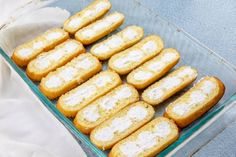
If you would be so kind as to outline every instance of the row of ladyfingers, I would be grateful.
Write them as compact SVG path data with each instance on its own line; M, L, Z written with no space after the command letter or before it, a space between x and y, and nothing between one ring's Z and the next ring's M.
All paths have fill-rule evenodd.
M109 156L153 156L161 151L177 139L179 135L177 124L180 127L184 127L198 118L218 102L223 95L224 91L224 86L221 81L214 77L203 77L197 84L167 107L164 116L168 118L160 117L149 122L153 117L155 112L152 106L147 103L141 101L137 102L139 99L137 90L132 86L127 84L119 85L113 90L92 102L80 110L77 114L74 120L75 126L84 133L89 134L90 132L90 140L99 148L105 150L112 148ZM168 88L168 93L162 92L168 95L170 90L175 91L182 88L183 84L180 82L170 87L165 85L165 80L169 78L176 78L187 79L192 76L183 75L184 77L180 74L190 72L193 76L196 71L187 67L182 67L161 80L154 86L157 88L162 87L162 89L166 87Z
M24 66L28 65L26 70L27 74L32 80L41 81L39 88L48 98L53 99L61 96L57 103L57 107L62 113L68 117L75 117L74 122L75 126L84 133L89 134L92 142L101 149L112 149L109 156L152 156L158 153L177 139L179 135L177 127L175 123L180 127L184 127L192 122L203 114L219 101L224 92L224 86L221 81L214 77L205 77L191 89L167 107L164 116L169 118L160 117L148 122L154 117L154 108L150 105L157 105L164 101L194 81L197 76L197 71L190 67L184 66L172 72L157 82L157 80L163 76L173 67L178 63L180 56L178 52L174 49L163 49L164 45L160 37L152 35L140 40L143 36L143 29L137 26L129 26L116 34L99 43L94 45L91 49L91 54L85 52L83 45L91 44L101 38L118 28L124 21L124 16L116 12L105 17L101 18L110 8L112 4L107 0L96 0L85 9L68 19L64 25L64 30L60 29L53 29L47 32L33 40L17 48L12 57L15 62L20 66ZM102 66L99 60L106 60L111 58L108 63L110 70L101 72L92 78L92 76L101 71ZM127 74L127 80L128 84L123 84L118 74ZM139 101L139 96L138 91L134 88L141 89L146 88L142 94L142 101ZM75 35L76 40L69 39L68 32ZM42 52L52 49L54 49L48 52Z
M116 73L111 71L104 71L92 78L81 86L76 88L63 97L64 100L68 99L67 105L71 109L61 108L67 103L62 104L58 103L60 111L68 116L74 116L68 112L74 110L78 111L74 120L75 126L84 133L89 134L92 142L101 149L105 150L113 147L109 156L151 156L159 152L177 139L179 135L177 127L173 122L165 118L158 118L147 124L152 118L154 114L153 108L145 102L141 102L133 103L139 100L139 96L137 91L133 86L126 84L120 85L120 79ZM187 92L167 107L166 111L164 116L169 118L176 122L179 127L183 127L191 123L204 113L215 104L216 104L223 95L224 91L224 86L216 77L205 77ZM162 101L166 100L172 93L172 95L194 80L197 74L196 70L189 67L181 67L156 83L151 89L155 88L163 91L163 96ZM102 89L95 90L97 84L91 82L97 82L96 79L100 80L100 84L103 84ZM109 75L117 75L117 77L112 80L108 81L107 76ZM90 93L96 95L103 95L96 100L93 95L90 98ZM104 95L107 86L111 89L110 92ZM169 79L173 79L170 85L165 82ZM86 95L79 91L85 89L88 95ZM86 90L86 87L91 87L90 90ZM146 147L145 143L151 144ZM114 82L114 86L109 86ZM176 81L179 79L184 81ZM150 89L146 89L147 93ZM89 97L89 101L85 98ZM159 101L153 104L160 103ZM131 150L127 148L133 148ZM143 127L139 129L142 125ZM140 129L135 132L134 131Z
M90 44L107 35L111 32L117 29L124 21L124 15L120 13L116 12L110 14L104 17L101 17L108 12L111 7L110 1L106 0L95 0L94 2L81 11L75 15L70 17L69 19L65 21L64 25L64 29L56 28L50 30L40 35L34 39L23 44L17 47L13 53L12 58L16 64L22 67L26 67L29 63L29 62L33 60L37 57L37 60L40 60L42 58L46 58L48 57L43 55L40 59L36 56L44 52L52 49L59 44L69 39L69 34L74 35L75 39L79 41L79 45L81 42L83 45ZM63 54L54 51L56 50L60 51L63 46L59 48L55 48L51 53L55 54L53 59L64 58ZM49 63L54 61L48 59L43 59L43 64L39 66L43 68L45 63L45 69L51 65ZM133 40L123 45L123 47L127 47L138 41L140 37L135 36ZM68 46L64 45L70 51L78 52L78 50L76 51L75 45ZM41 80L42 76L37 77L36 75L36 79L33 75L31 79L38 81ZM67 61L74 56L71 54L65 57ZM142 28L137 28L140 32L142 37ZM33 67L29 67L29 72L36 69L30 69ZM53 67L49 70L55 70L55 67ZM43 73L48 73L49 69L48 69ZM84 48L80 46L81 50ZM124 32L123 34L128 34ZM132 29L136 29L135 27ZM59 65L55 66L58 67Z
M96 73L101 70L100 62L94 56L90 55L90 58L94 60L94 64L90 66L96 69L94 70L88 67L90 63L82 64L78 59L75 61L73 60L66 65L65 65L59 69L65 69L61 72L61 76L57 75L59 72L51 72L49 75L49 72L54 70L67 62L77 55L85 52L83 46L74 40L68 40L55 48L54 50L47 52L43 53L29 63L26 71L28 75L31 79L40 81L42 79L40 86L41 91L45 94L48 98L53 99L63 94L74 87L74 86L78 85ZM151 58L154 58L146 63L148 68L149 68L146 75L143 74L146 66L144 65L129 74L127 79L129 83L133 85L137 88L143 88L149 85L161 77L173 67L178 62L179 58L179 54L173 49L166 49L162 51L160 55L156 56L160 52L163 47L163 43L159 36L149 36L144 39L130 48L124 51L117 54L121 56L116 58L116 54L109 61L109 65L110 69L120 74L123 74L129 72L144 62ZM79 73L74 71L79 71L82 69L74 66L73 70L69 65L74 64L72 63L83 66L89 73L83 76L83 80L76 79ZM53 79L51 78L55 78L60 81L57 86L45 87L45 83ZM68 48L70 43L77 43L77 47L74 46L74 50L70 47L71 52L67 51L64 56L61 50L63 51L63 45ZM134 30L140 28L135 26L131 26L118 33L122 33L127 30L134 29ZM72 79L66 79L61 78L63 73ZM117 63L124 68L119 69L115 69ZM125 49L128 46L125 44L119 48ZM113 36L104 41L105 42L112 40ZM106 54L102 56L113 55L111 54ZM158 67L160 71L154 70ZM129 47L132 44L128 43ZM149 76L144 78L145 75ZM90 70L94 73L89 72ZM98 45L103 44L99 43ZM140 50L136 49L140 48ZM43 79L41 78L46 77ZM70 83L75 82L77 83Z
M160 152L176 140L178 139L179 135L179 131L177 125L180 127L184 127L194 121L208 110L220 100L224 93L224 86L221 81L214 77L203 77L197 84L184 94L175 100L174 102L167 106L164 116L168 118L160 117L156 118L139 129L130 135L126 138L123 138L128 135L130 130L136 130L140 125L135 125L137 121L141 125L151 116L152 112L146 106L146 112L140 108L135 115L132 114L131 109L137 108L138 105L141 106L140 102L132 105L126 108L93 130L90 136L92 142L100 148L106 149L111 147L115 143L116 143L112 148L109 154L110 157L125 157L129 156L148 157L154 156ZM122 125L116 125L114 124L124 124ZM120 141L117 143L115 142Z

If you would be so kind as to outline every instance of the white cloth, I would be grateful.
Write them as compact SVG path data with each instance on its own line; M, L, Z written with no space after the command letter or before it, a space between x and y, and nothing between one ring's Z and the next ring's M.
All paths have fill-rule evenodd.
M68 157L77 156L81 157L86 156L85 154L79 145L64 126L50 113L36 97L15 71L14 71L4 62L2 57L0 57L0 157ZM0 11L5 14L0 14L0 27L7 23L0 32L0 43L2 48L10 55L11 55L13 48L17 45L29 39L52 26L61 26L63 21L70 15L67 11L57 8L42 8L51 1L45 1L15 0L0 0ZM17 9L17 13L13 11Z

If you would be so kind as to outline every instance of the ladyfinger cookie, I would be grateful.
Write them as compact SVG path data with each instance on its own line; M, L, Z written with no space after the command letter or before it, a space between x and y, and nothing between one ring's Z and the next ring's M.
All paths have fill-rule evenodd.
M74 120L74 123L76 127L84 133L88 134L89 133L96 127L126 106L139 100L139 94L137 90L132 86L127 84L124 84L117 87L116 88L105 95L97 99L88 105L78 112Z
M193 87L183 95L169 105L167 107L164 115L169 118L173 119L177 124L180 127L184 127L188 125L201 116L217 103L222 97L224 94L225 89L224 85L218 78L214 77L208 77L208 76L203 78Z
M156 55L162 50L164 45L162 39L158 36L152 35L145 38L133 46L128 49L121 52L111 57L108 63L110 69L111 69L122 75L125 74L129 73L132 70L148 60L152 58Z
M112 71L108 70L109 71L103 71L93 77L84 83L72 90L68 92L60 97L57 103L57 107L65 116L70 117L75 117L77 112L99 97L105 94L122 83L121 79L118 74Z
M71 39L70 39L55 47L56 48L50 51L42 53L29 63L27 67L26 72L30 79L31 79L35 81L39 81L50 72L58 68L59 67L64 65L69 61L80 54L85 52L85 50L82 44L75 40Z
M54 48L57 45L69 38L69 37L68 33L61 29L57 28L53 28L40 35L34 39L19 46L15 49L13 53L12 58L17 65L21 67L27 66L28 63L38 55L44 51L47 51Z
M133 45L138 42L142 38L144 33L142 28L137 26L129 26L124 29L116 34L99 43L94 45L91 49L90 52L94 55L100 60L106 60L110 58L113 55Z
M146 102L153 105L157 105L159 104L173 95L179 91L186 87L194 81L197 77L197 72L194 68L187 66L182 66L165 77L147 88L142 94L142 99Z
M75 33L75 39L79 41L85 45L91 44L92 43L107 35L117 29L124 21L124 15L120 13L116 12L115 12L111 14L110 14L103 18L99 20L98 20L91 24L81 29Z
M112 149L109 155L109 157L152 157L156 155L178 139L179 135L178 129L174 122L164 117L158 117L147 124L126 138L117 143Z
M74 33L83 27L86 26L101 17L109 11L111 7L111 2L110 4L109 0L96 0L93 2L85 8L79 12L72 16L68 19L65 21L64 26L64 30L65 30L71 34L76 34Z
M164 49L159 55L146 62L142 65L139 67L135 69L130 73L129 73L127 77L127 81L128 83L133 85L134 86L138 89L142 89L148 86L163 76L173 67L177 64L180 58L180 56L178 52L174 49L170 48L166 49Z
M40 83L39 88L42 92L45 95L50 99L54 99L58 97L82 83L98 72L102 69L102 65L97 58L88 53L84 53L75 58L71 61L65 65L55 71L49 73L46 77L42 79Z
M97 127L92 131L90 136L91 142L101 149L104 150L110 149L113 145L127 136L151 120L154 115L155 112L152 106L144 102L141 101L130 105L119 112L114 116Z

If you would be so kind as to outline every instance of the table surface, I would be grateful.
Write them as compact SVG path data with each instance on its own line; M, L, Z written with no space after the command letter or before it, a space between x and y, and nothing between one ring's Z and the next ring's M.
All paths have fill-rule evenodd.
M236 66L236 1L234 0L180 0L136 0L138 1L147 7L158 13L162 17L168 21L175 24L179 27L183 29L208 47L219 54L230 62Z
M143 4L143 5L152 10L168 21L177 25L178 27L183 29L198 40L236 66L236 1L234 0L170 0L136 0ZM235 156L236 152L236 133L234 130L236 129L236 122L234 122L209 142L196 152L190 154L189 152L176 155L177 156L187 156L192 155L197 157L210 156L215 156L215 157L224 155L225 156Z

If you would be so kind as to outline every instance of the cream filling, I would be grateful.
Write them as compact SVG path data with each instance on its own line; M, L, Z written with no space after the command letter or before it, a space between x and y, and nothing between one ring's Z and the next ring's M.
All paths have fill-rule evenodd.
M151 90L147 92L147 96L151 99L157 100L164 96L164 92L163 89L170 90L171 90L181 84L182 80L177 77L168 77L164 79L160 84L161 85L157 87L152 89Z
M51 63L48 57L49 56L43 55L45 56L40 56L36 59L34 65L35 63L35 68L40 69L38 70L43 70L47 68L51 65Z
M100 114L99 114L97 106L92 105L87 107L86 107L84 111L83 112L83 116L86 120L90 122L93 122L98 121L96 120L100 118Z
M73 18L69 21L68 26L72 28L76 28L80 26L82 23L82 19L80 17L77 17Z
M33 50L30 48L23 48L21 49L17 52L19 56L20 54L20 56L25 58L29 56L33 53Z
M148 112L146 108L139 106L135 106L131 108L130 108L126 115L122 116L124 117L119 117L112 119L111 124L103 128L97 130L96 134L94 135L95 139L100 140L98 141L103 141L103 142L112 140L114 138L114 134L121 133L127 130L133 124L132 120L141 121L148 115Z
M114 64L114 66L120 69L125 68L129 66L133 63L135 62L139 62L142 59L143 55L142 51L138 50L133 50L129 52L127 52L129 53L125 56L119 58L115 60L113 64Z
M110 49L107 45L103 44L99 44L101 45L96 46L96 48L94 48L94 54L100 55L101 54L105 54L110 51Z
M133 106L133 108L132 106L128 112L127 117L133 119L135 119L137 121L141 121L145 119L146 116L147 118L148 113L147 108L146 108L142 106Z
M170 124L166 122L161 122L155 126L155 130L151 131L144 131L139 134L135 140L131 141L127 141L121 145L120 144L119 150L126 156L127 156L131 157L140 155L142 152L153 147L158 144L157 138L166 138L171 132Z
M207 101L207 96L199 90L197 90L192 92L188 101L184 103L175 104L175 105L172 110L175 114L182 116L189 112L194 106L200 103L203 103L206 99Z
M107 40L106 44L112 49L115 49L121 47L123 44L124 43L122 38L118 36L115 36L113 37L108 40Z
M102 31L108 27L109 27L110 24L106 21L101 21L97 22L95 25L94 24L92 28L95 32L99 32Z
M113 99L112 97L105 97L99 102L99 106L103 109L107 111L114 109L116 105L117 101L117 99Z
M56 50L53 51L53 52L45 54L44 55L37 58L35 62L36 68L42 70L50 67L53 64L50 62L57 62L59 61L64 57L65 53L65 52L60 49Z
M149 98L150 99L158 100L159 99L164 95L164 91L160 88L156 87L158 88L153 88L153 89L147 92L147 95Z
M110 24L116 23L122 19L122 16L118 13L113 13L115 14L111 14L106 17L105 21L106 21Z
M105 9L109 7L109 4L105 2L100 2L95 6L95 10L97 14L98 13Z
M121 90L116 91L114 95L110 97L104 97L99 103L100 107L103 109L108 111L114 109L118 101L120 101L120 100L128 98L132 96L132 92L130 88L128 87L124 87L120 89Z
M165 63L164 63L160 60L156 61L155 61L151 63L147 66L148 70L155 71L156 72L164 68L165 67Z
M170 90L180 85L182 81L180 78L176 77L168 77L162 81L161 86L161 87L167 89L165 90Z
M93 10L88 10L84 12L82 16L83 18L87 18L94 17L96 14L97 13Z
M47 54L47 57L44 59L47 59L51 61L58 61L63 58L65 54L63 50L57 49L59 50L54 51L51 53Z
M202 90L202 92L208 95L211 94L215 89L216 91L217 86L216 83L208 80L204 81L200 89Z
M67 106L73 107L81 103L85 100L86 100L91 97L91 96L95 94L96 90L96 87L91 85L86 85L88 86L83 86L83 88L78 88L76 92L71 94L64 97L63 100L64 104Z
M59 77L56 76L53 76L49 77L49 79L45 82L45 86L48 88L55 88L59 87L62 83L62 82Z
M86 38L90 38L96 35L96 33L93 29L89 28L84 29L81 33L81 35L85 37Z
M123 32L123 36L129 40L133 40L138 36L138 32L137 32L131 28L129 28Z
M42 41L38 41L34 43L33 44L33 49L39 49L44 48L45 45L44 44Z
M190 104L195 104L204 102L207 98L207 96L203 93L201 92L203 91L197 90L195 91L193 91L190 96Z
M133 40L138 36L138 32L137 32L131 28L126 29L123 33L123 36L129 40Z
M60 32L50 32L46 37L46 39L50 41L59 39L62 35L62 33Z
M113 83L112 82L111 76L107 75L102 75L104 76L101 76L97 78L96 79L94 82L99 88L104 87L109 83Z
M73 52L78 48L78 44L74 42L71 41L71 42L64 43L66 44L63 46L63 50L69 52Z
M196 75L194 71L191 67L185 67L185 68L177 73L177 76L181 78L183 78L191 76L195 76Z
M77 74L78 72L75 68L71 67L66 67L66 68L59 72L58 75L60 77L65 81L68 82L72 80L73 80L73 79Z
M116 91L114 97L117 99L126 99L132 96L132 92L130 88L128 87L124 87L120 89L121 90Z
M154 53L157 49L158 48L156 42L154 41L149 41L145 43L141 48L145 53Z
M134 77L135 80L142 81L150 79L153 75L154 74L148 71L144 71L142 70L140 71L135 72L133 77Z
M174 106L172 109L172 111L176 114L180 116L182 116L186 113L188 112L191 107L192 106L186 103L179 103L179 104Z
M170 62L176 59L176 57L177 57L175 53L169 52L166 53L165 52L161 58L162 61L165 62Z
M215 89L216 88L216 84L208 80L205 80L200 88L200 90L196 90L192 92L189 99L186 103L176 104L173 108L173 112L181 116L182 116L187 113L196 105L202 103L207 100L207 95L211 94Z
M94 65L92 61L88 58L85 58L83 59L79 61L77 61L79 62L75 64L75 67L79 69L87 70L91 69Z

